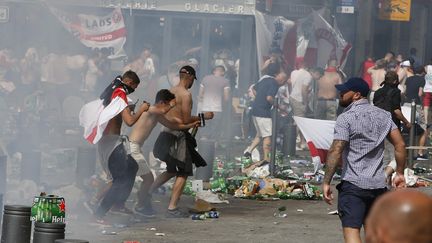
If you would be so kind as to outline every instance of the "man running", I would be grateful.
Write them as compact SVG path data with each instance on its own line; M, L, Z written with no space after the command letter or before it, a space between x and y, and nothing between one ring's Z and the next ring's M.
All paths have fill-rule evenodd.
M162 123L163 125L172 129L183 130L191 128L199 125L199 120L185 125L180 123L181 121L175 118L171 121L164 117L165 114L176 105L175 95L165 88L156 93L155 104L151 106L148 111L142 114L134 126L129 138L130 142L131 155L139 165L138 174L143 180L137 194L138 198L138 202L134 209L135 213L147 217L153 217L155 213L151 204L151 195L149 192L150 187L154 181L154 178L149 166L141 150L141 148L148 137L158 122Z

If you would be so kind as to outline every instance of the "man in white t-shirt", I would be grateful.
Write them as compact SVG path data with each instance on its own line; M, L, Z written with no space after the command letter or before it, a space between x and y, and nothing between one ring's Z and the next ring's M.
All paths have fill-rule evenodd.
M230 91L230 85L228 80L224 77L225 73L225 67L220 65L213 68L212 75L208 75L204 77L201 83L198 97L199 103L198 112L214 112L214 117L212 121L209 121L213 124L206 129L202 129L202 138L205 139L211 138L218 139L222 133L221 129L223 122L223 117L224 105L229 101Z
M290 80L292 89L291 88L290 101L294 116L304 117L306 113L307 103L308 105L308 99L311 89L312 75L305 68L304 61L300 61L296 64L298 64L298 69L291 72ZM300 135L300 148L302 149L306 148L305 139Z

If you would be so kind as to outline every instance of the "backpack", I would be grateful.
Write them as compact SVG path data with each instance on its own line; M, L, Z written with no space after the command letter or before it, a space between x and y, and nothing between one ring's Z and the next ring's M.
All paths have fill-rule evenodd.
M392 97L393 89L389 89L385 95L378 97L374 98L374 102L373 102L375 106L387 111L391 113L393 117L394 113L394 111L392 105Z

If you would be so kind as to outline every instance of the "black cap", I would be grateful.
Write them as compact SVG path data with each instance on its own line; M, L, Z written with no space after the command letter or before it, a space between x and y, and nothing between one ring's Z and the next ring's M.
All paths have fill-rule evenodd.
M188 65L186 66L181 67L179 73L184 73L188 74L193 75L196 80L196 73L194 68Z
M346 82L342 84L335 85L336 89L337 89L341 92L352 91L361 93L361 95L366 98L370 90L368 85L365 80L361 79L363 78L354 77L352 78L351 78Z

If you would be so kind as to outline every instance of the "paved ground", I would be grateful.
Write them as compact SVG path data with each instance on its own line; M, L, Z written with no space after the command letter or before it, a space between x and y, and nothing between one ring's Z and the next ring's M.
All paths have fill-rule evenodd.
M328 212L336 208L330 207L322 201L307 201L283 200L271 202L230 198L230 204L216 205L221 215L219 219L209 219L201 221L196 221L189 219L172 219L164 217L163 209L166 204L167 196L156 198L156 207L161 212L156 219L152 219L144 223L136 223L127 228L120 229L116 228L105 228L107 232L115 231L117 235L102 235L103 228L90 226L82 220L70 220L67 225L67 238L77 238L86 239L92 242L105 242L110 243L127 241L152 242L338 242L342 241L338 217L333 215L327 215ZM280 206L286 206L287 218L278 218L273 215ZM193 204L193 197L184 197L180 206L186 207ZM121 218L115 217L123 223L127 222L128 218ZM166 236L156 236L155 233L164 233ZM156 227L156 231L148 230ZM113 215L108 218L114 219ZM82 219L86 217L77 216Z
M82 215L76 216L67 223L67 231L66 238L76 238L89 240L96 243L120 243L126 241L151 242L281 242L301 243L318 242L328 243L343 242L340 223L337 215L328 215L328 212L334 210L336 206L330 206L322 201L299 201L295 200L261 201L230 198L230 204L216 205L221 215L219 219L208 219L201 221L196 221L189 219L173 219L164 217L164 209L169 196L155 196L154 204L160 213L157 218L137 223L129 223L130 217L115 217L109 214L108 218L118 222L130 224L127 228L105 228L89 225L87 221L89 217ZM273 215L280 206L286 206L287 218L278 218ZM187 207L193 204L193 197L185 196L182 200L180 206ZM420 188L420 190L432 195L432 188ZM103 230L117 233L114 235L102 235ZM165 236L156 236L156 233L163 233ZM157 230L149 230L153 227Z

